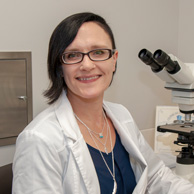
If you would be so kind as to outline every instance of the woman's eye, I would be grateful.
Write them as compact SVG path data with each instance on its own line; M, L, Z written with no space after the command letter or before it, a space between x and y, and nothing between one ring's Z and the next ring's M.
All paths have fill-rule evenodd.
M78 55L74 53L69 53L71 54L68 54L67 58L69 59L74 58Z
M97 50L93 53L96 55L100 55L104 54L104 51L102 50Z

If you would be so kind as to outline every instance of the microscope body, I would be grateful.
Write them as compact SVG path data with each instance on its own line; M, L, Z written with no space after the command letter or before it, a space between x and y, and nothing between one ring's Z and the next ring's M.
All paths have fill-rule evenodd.
M185 114L190 114L194 113L194 63L185 63L184 66L181 67L180 72L179 72L175 74L169 74L164 68L162 71L154 73L158 76L158 77L164 81L165 81L165 88L171 90L172 92L172 102L178 104L180 111ZM171 55L169 56L172 56L173 60L178 60L177 58ZM183 64L181 63L179 62L179 64Z
M186 116L183 121L180 117L171 124L167 124L162 126L158 126L157 130L161 132L165 132L178 133L178 138L174 143L181 146L184 146L177 157L177 163L175 173L180 176L184 177L194 183L194 121L191 120L191 116L194 112L194 63L183 63L175 56L171 54L167 55L164 51L160 50L156 50L153 54L146 49L142 49L139 53L139 57L145 64L150 66L152 70L159 78L165 82L165 88L171 90L172 94L172 102L178 104L180 112Z

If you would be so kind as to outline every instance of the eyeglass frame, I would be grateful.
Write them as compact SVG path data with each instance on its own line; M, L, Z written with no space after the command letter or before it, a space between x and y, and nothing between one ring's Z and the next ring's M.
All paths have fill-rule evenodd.
M61 59L63 63L63 64L67 65L71 65L79 63L83 61L85 55L87 55L90 60L93 61L97 61L95 62L101 61L105 61L111 58L115 53L116 49L110 49L101 48L97 49L94 49L86 53L78 51L68 51L63 53L61 57ZM90 54L91 52L96 51L98 50L107 50L109 51L109 55L108 58L101 60L99 60L91 59ZM75 53L80 53L82 56L81 60L77 62L73 63L68 63L64 61L63 57L65 54L72 53L70 52Z

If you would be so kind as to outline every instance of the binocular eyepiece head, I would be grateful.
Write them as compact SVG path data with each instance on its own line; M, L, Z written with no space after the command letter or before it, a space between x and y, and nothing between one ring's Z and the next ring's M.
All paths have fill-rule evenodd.
M160 50L157 50L155 51L153 56L154 58L158 63L159 64L163 67L165 67L167 71L171 74L173 74L179 71L180 69L180 68L179 64L175 61L171 60L170 56L168 55L163 51L159 49Z
M138 56L145 64L150 66L153 72L158 72L162 70L164 68L162 67L153 59L153 55L150 51L146 49L142 49L139 53Z
M170 56L168 55L163 51L159 49L154 52L154 54L153 54L149 51L147 49L143 49L139 52L138 56L145 64L149 65L154 72L158 72L160 71L165 67L167 71L171 74L173 74L179 71L180 69L180 68L179 64L175 61L171 60Z

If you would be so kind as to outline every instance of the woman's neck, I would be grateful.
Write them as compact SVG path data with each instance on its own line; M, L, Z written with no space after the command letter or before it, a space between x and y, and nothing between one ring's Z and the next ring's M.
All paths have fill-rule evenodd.
M82 98L78 96L69 94L67 92L67 96L70 102L74 112L76 115L85 120L89 120L98 122L98 118L100 120L102 120L103 116L103 96L97 97L99 98L92 99L88 99Z

